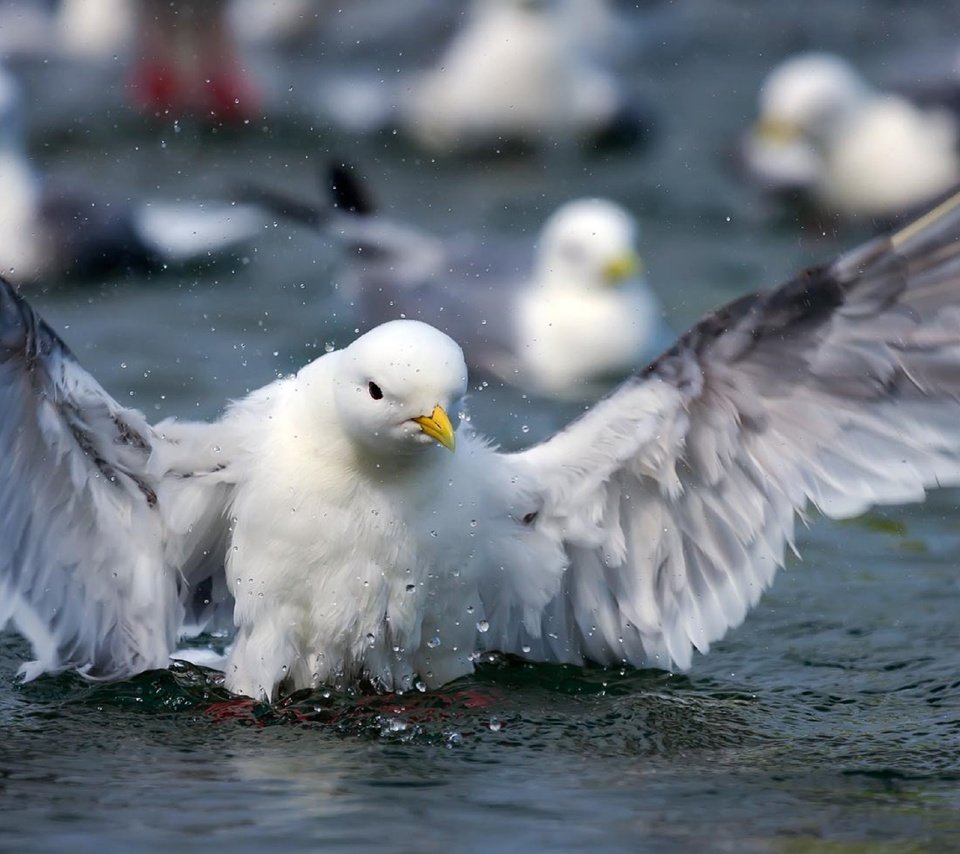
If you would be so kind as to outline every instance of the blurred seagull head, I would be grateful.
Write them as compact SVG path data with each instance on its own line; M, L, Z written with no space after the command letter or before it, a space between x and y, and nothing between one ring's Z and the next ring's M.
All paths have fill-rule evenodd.
M639 276L643 266L636 247L638 227L632 215L615 203L604 199L590 198L571 201L558 208L544 224L539 242L537 267L538 281L543 287L603 289L621 285Z
M753 133L767 143L788 145L800 138L816 143L829 138L844 120L872 96L872 90L849 63L839 57L825 53L810 53L790 58L775 68L767 77L762 87L759 98L760 117Z

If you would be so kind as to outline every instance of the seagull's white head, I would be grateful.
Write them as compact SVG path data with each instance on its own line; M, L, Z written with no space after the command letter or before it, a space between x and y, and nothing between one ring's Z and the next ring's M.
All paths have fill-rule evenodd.
M366 448L380 455L408 454L439 443L453 452L459 405L467 387L467 370L461 349L451 338L425 323L411 320L395 320L379 326L357 339L340 353L334 376L335 403L348 435Z
M631 214L611 201L597 198L570 201L560 207L548 218L541 232L538 254L538 282L543 285L567 288L601 289L620 285L642 273L642 263L636 247L638 226Z
M809 53L790 58L775 68L765 80L759 98L760 118L754 132L764 141L788 143L803 136L815 142L826 140L841 121L870 96L870 88L851 65L840 57L825 53Z

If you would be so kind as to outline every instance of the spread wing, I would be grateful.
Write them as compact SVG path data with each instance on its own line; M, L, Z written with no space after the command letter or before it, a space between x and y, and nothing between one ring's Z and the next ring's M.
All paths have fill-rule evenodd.
M228 488L226 466L210 452L204 425L171 425L164 433L149 426L138 412L120 406L83 370L64 343L7 282L0 280L0 628L10 621L32 644L37 659L22 670L29 679L43 672L76 668L90 678L119 678L148 668L165 666L187 611L198 611L195 595L201 583L215 575L224 524L222 510Z
M926 488L960 481L960 194L892 237L878 239L824 267L809 271L776 290L744 297L706 318L665 354L556 436L511 458L539 490L543 502L531 527L566 550L565 567L551 579L540 567L529 567L509 582L487 582L485 597L493 618L483 641L493 647L550 660L689 667L694 647L703 652L730 627L739 624L770 583L793 537L795 516L811 504L833 518L857 515L873 504L922 500Z

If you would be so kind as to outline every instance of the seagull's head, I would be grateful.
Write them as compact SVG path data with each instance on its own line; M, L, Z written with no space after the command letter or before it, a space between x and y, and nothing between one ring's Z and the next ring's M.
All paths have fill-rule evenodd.
M761 141L773 145L790 145L803 138L817 144L827 140L841 121L862 103L870 94L870 89L854 68L842 58L826 53L809 53L793 57L780 64L767 77L762 87L759 99L760 118L752 133Z
M547 287L601 289L620 286L642 274L642 262L636 247L638 228L636 221L625 209L610 201L597 198L588 198L568 202L556 210L544 224L539 242L538 281Z
M448 336L424 323L412 320L395 320L379 326L357 339L340 353L334 376L335 403L348 435L367 449L384 456L414 453L439 444L453 452L460 402L467 389L467 370L461 348Z

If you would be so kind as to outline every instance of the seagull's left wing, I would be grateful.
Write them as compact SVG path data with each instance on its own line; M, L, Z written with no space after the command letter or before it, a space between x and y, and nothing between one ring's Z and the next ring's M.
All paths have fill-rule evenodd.
M773 291L744 297L705 319L659 359L553 438L509 459L539 493L541 503L525 517L532 531L565 549L563 570L550 574L542 566L514 567L487 580L483 592L491 622L485 645L549 660L689 667L693 648L703 651L741 621L773 578L793 537L795 515L811 503L831 517L852 517L874 504L920 500L929 486L960 483L960 194L893 236L876 240Z

